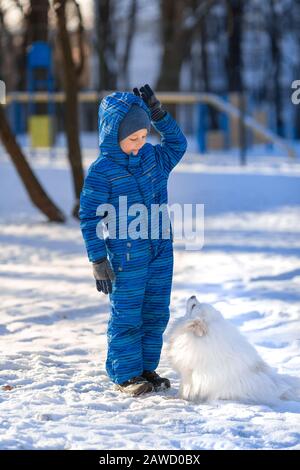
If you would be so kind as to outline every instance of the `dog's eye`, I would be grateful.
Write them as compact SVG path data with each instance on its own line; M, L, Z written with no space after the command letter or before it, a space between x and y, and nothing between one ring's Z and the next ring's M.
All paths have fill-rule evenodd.
M191 310L193 310L193 309L196 305L197 304L194 304L191 306Z

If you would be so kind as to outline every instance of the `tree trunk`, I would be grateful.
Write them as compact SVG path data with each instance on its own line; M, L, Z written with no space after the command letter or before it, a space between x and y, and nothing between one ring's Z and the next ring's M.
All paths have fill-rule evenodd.
M11 80L11 66L8 65L7 60L7 54L5 57L5 51L9 50L13 53L12 46L13 48L13 40L12 35L7 26L4 19L5 15L1 7L2 6L0 1L0 79L4 81L7 86L6 91L10 90L9 89L8 85L13 86L15 84ZM8 84L8 76L10 79L10 83Z
M210 91L210 86L209 75L208 64L207 43L207 34L206 25L204 24L200 31L201 43L201 68L203 83L203 91L207 92Z
M296 39L297 49L298 53L295 56L296 61L294 77L300 78L300 53L299 55L300 47L300 0L294 0L294 6L292 20L293 29ZM295 105L295 118L293 123L295 131L295 138L299 140L300 138L300 105Z
M25 65L27 61L27 53L28 47L32 45L34 42L41 41L47 43L48 41L48 24L49 0L30 0L30 6L29 13L25 15L26 32L24 37L25 55ZM48 107L47 103L35 103L34 108L34 114L39 115L46 115L48 112ZM39 80L46 80L46 73L45 69L34 69L34 77ZM46 84L42 87L38 87L40 91L46 91L47 89ZM28 89L28 82L25 87Z
M27 16L27 46L37 41L48 42L48 22L49 0L30 0L30 8L29 12Z
M209 23L204 22L201 28L200 34L201 40L201 70L203 78L203 92L211 92L210 76L209 71L209 63L207 51L207 37L208 39L207 28L209 27ZM208 110L210 125L210 129L219 129L218 122L218 111L209 105Z
M3 107L0 104L0 136L4 146L12 161L21 179L30 198L33 203L40 211L44 213L49 220L55 222L64 222L65 218L63 214L51 200L42 187L26 159L13 134L7 121Z
M270 23L270 33L271 53L273 65L273 99L275 107L276 121L276 130L279 135L283 137L282 102L281 96L280 77L281 53L279 44L280 38L279 23L278 25L279 20L278 15L275 10L274 0L271 0L270 5L271 12Z
M228 56L226 62L227 67L228 85L229 92L242 92L242 55L241 51L242 41L242 22L243 10L244 4L239 0L228 0L228 14L230 15L231 23L231 31L229 31L229 39Z
M186 58L190 56L193 37L195 31L199 29L204 18L215 0L176 0L161 0L160 4L161 16L161 39L163 46L163 50L159 75L155 89L162 91L179 91L180 87L180 75L182 66ZM168 109L176 118L176 107L168 105Z
M128 88L129 84L128 70L130 55L134 34L136 27L137 4L137 0L131 0L131 4L130 6L127 24L127 33L125 39L125 48L121 63L120 72L121 73L122 85L124 88Z
M65 108L65 124L68 147L68 158L71 166L76 202L72 212L73 216L78 218L79 201L81 190L83 185L84 177L79 136L78 105L78 78L72 54L70 39L67 29L66 22L66 0L54 0L54 6L57 20L59 40L62 52L63 61L64 83L64 88L66 97Z
M179 91L181 66L183 61L183 49L184 45L183 40L183 33L182 24L183 20L184 4L183 0L179 0L175 2L172 0L161 0L161 39L163 46L163 51L159 76L156 85L156 89L162 91Z
M30 0L28 12L25 11L21 2L16 2L16 5L23 14L24 32L22 39L22 43L19 52L17 61L18 79L17 90L26 90L26 73L27 51L28 46L37 41L41 41L48 42L48 22L49 0ZM43 108L41 105L36 108Z
M99 1L95 1L96 31L96 47L99 58L99 91L106 90L115 90L117 86L117 78L118 72L116 54L116 46L115 27L113 23L114 9L115 7L114 0L103 0Z
M231 31L229 31L229 40L228 55L226 63L227 65L228 87L230 93L238 92L238 106L241 114L238 126L238 142L240 154L240 161L241 165L246 165L246 151L247 143L246 138L247 136L243 120L246 110L246 105L244 92L243 79L242 43L243 27L243 23L244 3L239 0L228 0L228 14L231 21Z

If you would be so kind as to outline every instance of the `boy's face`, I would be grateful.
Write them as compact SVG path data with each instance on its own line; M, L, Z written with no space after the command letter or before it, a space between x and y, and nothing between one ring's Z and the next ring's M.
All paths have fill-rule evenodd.
M147 135L148 133L147 129L140 129L119 142L119 144L123 152L129 155L132 152L135 156L144 144L145 144Z

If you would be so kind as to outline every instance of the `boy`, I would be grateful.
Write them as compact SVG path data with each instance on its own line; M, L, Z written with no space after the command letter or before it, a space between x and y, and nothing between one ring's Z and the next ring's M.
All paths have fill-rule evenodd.
M106 363L106 372L119 390L134 396L170 387L170 381L154 372L159 362L163 340L163 335L169 319L169 309L173 269L173 247L172 228L164 229L166 223L154 222L151 216L151 208L167 204L167 180L171 171L184 155L187 145L186 138L171 115L164 110L148 84L139 89L135 88L134 93L116 92L103 98L99 108L99 139L100 155L88 170L80 200L80 224L89 259L93 264L93 272L96 282L97 290L109 295L111 311L107 329L108 349ZM105 217L109 233L105 239L97 234L100 217L98 206L103 204L113 206L117 222L113 231L110 226L111 218L110 211L100 214ZM129 208L142 207L143 233L137 238L123 232L124 224L130 227L136 217ZM161 136L161 146L145 142L151 123ZM125 217L121 207L125 200L129 209ZM166 210L163 215L170 221Z

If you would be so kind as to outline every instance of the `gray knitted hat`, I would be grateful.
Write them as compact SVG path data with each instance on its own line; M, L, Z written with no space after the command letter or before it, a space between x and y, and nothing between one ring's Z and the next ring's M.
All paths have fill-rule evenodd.
M149 117L144 109L138 105L134 104L125 116L121 122L119 127L118 136L119 141L123 140L131 134L141 129L146 128L150 132L150 121Z

